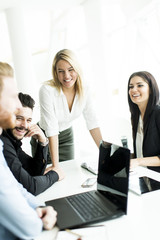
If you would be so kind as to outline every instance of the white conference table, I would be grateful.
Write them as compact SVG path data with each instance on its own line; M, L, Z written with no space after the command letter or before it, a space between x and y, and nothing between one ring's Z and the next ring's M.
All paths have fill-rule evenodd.
M130 191L129 190L128 203L128 211L127 215L121 217L113 220L102 222L106 227L106 240L115 240L119 239L128 240L140 240L138 239L147 240L160 240L160 235L159 231L160 227L160 190L144 194L139 196ZM71 160L64 162L60 163L61 168L65 171L65 177L63 180L56 183L44 192L36 197L42 204L46 201L82 192L91 190L96 189L96 183L93 187L87 188L82 188L81 185L88 177L95 177L95 175L80 167L80 162L75 160ZM54 227L51 231L44 231L34 240L55 240L58 233L58 228ZM149 170L144 168L139 171L148 177L152 177L160 181L160 175ZM100 238L96 239L93 240L100 240ZM142 172L146 170L145 174Z

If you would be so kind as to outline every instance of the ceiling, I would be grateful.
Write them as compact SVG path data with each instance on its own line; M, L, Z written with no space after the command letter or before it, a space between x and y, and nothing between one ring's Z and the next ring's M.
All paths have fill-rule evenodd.
M72 7L83 3L87 1L91 1L91 3L94 1L99 1L104 2L108 4L112 4L119 3L126 13L127 14L139 10L149 3L157 0L1 0L0 3L0 10L3 10L7 8L14 7L22 5L26 7L32 6L39 7L47 7L61 7L65 8L68 7Z
M14 7L21 5L26 6L46 6L63 7L68 7L78 5L84 2L86 0L1 0L0 3L0 10L3 10L7 8Z

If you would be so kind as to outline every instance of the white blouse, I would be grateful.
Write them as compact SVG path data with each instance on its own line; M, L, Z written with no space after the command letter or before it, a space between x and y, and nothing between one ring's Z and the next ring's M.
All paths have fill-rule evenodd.
M143 122L141 117L140 115L139 120L137 132L136 139L136 146L137 158L143 158ZM143 177L143 179L148 187L151 192L152 187L151 189L150 179L149 181L148 177Z
M82 114L84 116L88 130L99 127L94 108L92 101L93 96L92 98L89 88L84 88L84 97L80 101L77 95L75 96L71 112L69 109L68 105L67 100L62 90L61 90L60 94L56 88L48 85L42 85L39 92L40 112L40 121L39 123L42 129L44 129L47 137L58 135L59 133L60 132L69 128L72 126L72 122Z
M143 158L143 122L141 116L139 118L138 128L137 129L136 142L136 146L137 158Z

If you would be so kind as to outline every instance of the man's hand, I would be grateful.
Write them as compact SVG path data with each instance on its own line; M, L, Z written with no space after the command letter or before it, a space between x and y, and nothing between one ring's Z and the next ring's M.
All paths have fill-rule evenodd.
M49 230L51 230L54 226L57 220L57 212L52 208L54 207L48 206L46 207L38 207L36 210L36 211L38 215L41 219L42 220L44 229Z
M65 176L63 170L62 169L58 167L51 166L47 168L46 169L44 174L46 174L48 172L53 170L53 171L57 172L57 173L59 177L59 181L63 179L64 179Z
M46 138L44 133L43 132L39 127L37 124L33 124L31 125L30 125L28 133L24 136L27 137L32 137L38 140L39 142L44 143L46 142Z

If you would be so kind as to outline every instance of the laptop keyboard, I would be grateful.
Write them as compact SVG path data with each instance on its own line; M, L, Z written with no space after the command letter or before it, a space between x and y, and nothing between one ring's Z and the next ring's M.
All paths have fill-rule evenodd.
M90 220L97 217L99 218L100 217L106 216L106 214L109 214L110 216L111 212L108 208L108 212L106 213L106 210L104 213L104 209L102 209L99 205L98 207L99 202L94 198L90 192L85 192L80 194L74 195L67 197L67 199L72 206L76 209L80 216L86 220Z

